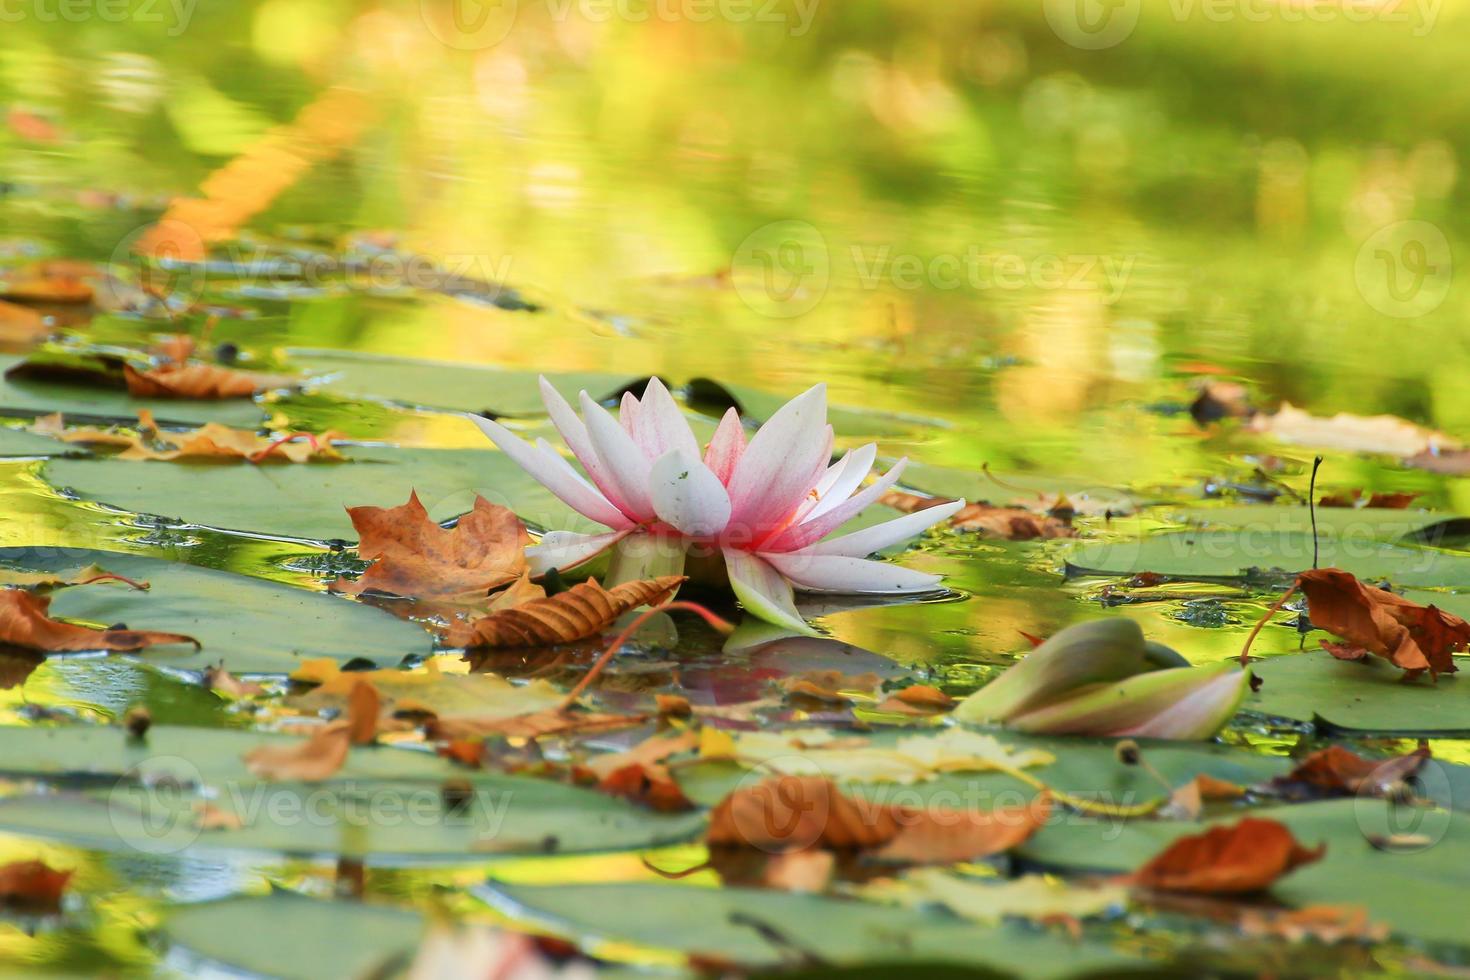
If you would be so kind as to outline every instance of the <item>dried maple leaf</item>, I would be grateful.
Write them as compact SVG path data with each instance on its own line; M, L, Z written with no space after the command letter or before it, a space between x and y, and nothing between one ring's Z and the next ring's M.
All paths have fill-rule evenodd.
M50 597L12 588L0 589L0 643L43 652L59 652L101 650L131 652L160 644L189 643L199 650L200 642L186 635L154 631L122 629L101 630L59 622L48 617Z
M563 592L494 612L471 623L453 625L448 634L448 644L460 647L531 647L573 642L596 635L626 612L642 605L657 605L668 599L686 579L682 576L664 576L649 580L626 582L606 590L592 578Z
M1385 924L1372 922L1363 906L1313 905L1296 910L1246 909L1240 917L1240 930L1245 936L1261 938L1281 938L1293 943L1311 940L1331 945L1346 942L1377 943L1388 939L1391 929Z
M129 394L135 397L206 399L215 400L252 397L259 392L292 386L296 379L252 373L212 364L198 362L181 365L169 363L141 371L130 364L123 364L124 377Z
M953 698L937 688L929 685L915 684L894 692L877 705L876 710L890 713L903 714L927 717L952 710L956 703Z
M1368 795L1380 797L1391 795L1403 781L1419 770L1431 754L1427 746L1404 755L1385 760L1368 760L1340 746L1331 746L1313 753L1303 760L1288 774L1271 780L1273 788L1289 793L1302 790L1315 791L1319 794L1340 795Z
M1397 417L1388 415L1366 417L1340 413L1330 418L1317 417L1284 402L1275 415L1258 414L1250 421L1250 428L1289 443L1350 452L1378 453L1406 457L1460 448L1458 441L1445 434L1424 428Z
M1309 850L1298 843L1286 826L1271 820L1247 817L1233 825L1213 827L1204 833L1179 838L1128 878L1132 885L1160 891L1199 894L1237 894L1263 890L1294 869L1319 860L1326 851L1325 844Z
M1001 807L989 812L896 806L861 801L843 794L832 780L815 776L778 776L735 790L712 810L706 840L708 847L751 848L774 853L813 848L837 851L863 851L877 859L905 863L947 863L978 858L1017 846L1043 824L1051 804L1045 793L1026 806Z
M837 670L817 670L782 678L778 684L786 694L800 696L828 702L845 703L857 698L870 698L874 696L881 681L876 673L870 672L857 675L846 675Z
M294 463L343 461L344 457L332 446L332 441L340 437L340 433L328 432L320 436L293 433L282 437L268 437L214 423L182 432L170 432L159 429L151 413L146 410L139 412L138 433L92 427L66 427L60 413L38 417L30 428L32 432L70 443L124 447L116 458L130 460L173 461L181 459L239 459L255 463L285 461Z
M1019 508L997 507L982 503L972 503L965 506L950 519L950 526L960 530L980 531L989 536L1015 541L1074 537L1077 533L1066 519L1048 515L1039 515Z
M1298 576L1297 583L1308 599L1308 614L1313 624L1348 641L1338 644L1322 641L1322 647L1340 659L1357 660L1372 652L1406 671L1409 679L1427 670L1434 676L1457 671L1452 654L1470 645L1470 623L1431 605L1427 607L1387 591L1363 584L1350 573L1336 568L1313 569Z
M60 910L60 900L74 871L53 869L40 860L29 860L10 863L0 867L0 904L35 911L54 913Z
M374 563L356 580L338 579L333 589L355 595L370 591L455 603L484 603L489 592L523 578L527 568L523 550L531 542L523 524L512 511L477 496L472 510L460 518L455 528L448 530L432 520L414 492L406 504L393 508L355 507L347 509L359 537L359 556ZM545 595L538 586L533 594Z

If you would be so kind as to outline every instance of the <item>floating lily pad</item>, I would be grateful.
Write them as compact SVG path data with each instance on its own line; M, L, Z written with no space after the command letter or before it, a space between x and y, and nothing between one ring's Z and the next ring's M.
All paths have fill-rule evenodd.
M415 912L371 903L312 899L292 892L278 891L266 896L235 898L176 907L166 917L163 934L184 953L209 963L260 976L280 977L284 980L318 980L325 977L362 977L379 975L387 965L406 965L426 928L423 916Z
M763 422L799 392L794 391L787 395L774 394L751 386L731 384L706 378L696 378L689 381L687 388L690 401L717 414L722 414L727 407L735 407L741 414L754 421ZM878 411L872 411L838 405L828 405L828 420L838 435L853 438L873 437L877 438L910 434L920 428L948 426L943 420L920 416Z
M1141 503L1125 490L1097 484L1082 477L1041 475L1009 472L992 476L984 472L911 462L903 474L902 483L929 494L958 498L973 502L1010 503L1065 495L1079 512L1091 514L1112 513L1116 515L1132 513Z
M1324 842L1328 851L1321 862L1297 870L1271 888L1272 895L1291 906L1354 904L1364 906L1372 920L1387 923L1395 932L1407 937L1466 946L1462 906L1465 890L1470 887L1470 816L1449 810L1391 806L1383 800L1365 798L1336 800L1253 811L1252 815L1285 823L1299 841L1310 848ZM1108 822L1074 818L1050 823L1018 850L1023 857L1054 867L1114 872L1133 871L1181 835L1201 833L1204 827L1198 824L1163 821ZM1415 835L1414 845L1391 851L1377 850L1371 842L1395 834ZM1238 816L1211 822L1231 824Z
M900 964L945 963L1037 977L1063 976L1098 969L1146 968L1146 964L1097 941L1058 942L1045 932L1018 926L984 927L941 913L927 913L901 907L783 892L730 887L718 889L648 882L540 886L492 882L476 890L476 895L517 919L528 920L565 936L627 942L733 962L748 967L769 967L784 963L791 949L799 949L830 965L883 964L903 972ZM787 949L762 934L762 925L785 942Z
M1242 707L1267 714L1304 721L1321 721L1335 729L1401 735L1456 735L1470 737L1470 681L1465 674L1441 675L1436 685L1426 675L1405 684L1403 671L1374 656L1353 663L1336 659L1323 649L1310 648L1301 653L1268 657L1251 666L1263 682L1260 690L1250 695Z
M1458 534L1466 520L1455 515L1421 510L1378 508L1319 508L1315 509L1318 534L1343 539L1363 541L1374 540L1389 541L1412 535L1415 539L1432 541L1448 534ZM1247 530L1274 534L1290 532L1310 534L1312 526L1311 511L1306 505L1274 505L1174 508L1163 506L1151 509L1148 514L1210 529Z
M0 457L19 457L61 455L87 455L86 451L79 446L66 444L54 439L17 428L0 425Z
M1066 562L1070 572L1122 576L1146 571L1183 579L1223 579L1256 577L1268 573L1283 578L1312 567L1314 551L1311 533L1279 531L1268 526L1257 528L1176 532L1114 541L1097 541L1071 551ZM1365 580L1387 580L1401 586L1470 587L1470 557L1425 548L1385 543L1365 535L1338 535L1323 529L1318 538L1318 566L1342 568Z
M87 549L51 548L0 548L0 565L35 571L71 571L95 563L114 573L151 583L149 591L138 591L120 585L101 584L58 589L53 595L51 615L100 626L125 623L131 628L176 632L195 637L203 646L198 652L186 645L156 646L135 654L140 660L193 671L222 660L233 673L288 673L304 658L325 657L341 660L364 658L382 666L396 665L408 657L427 655L433 646L425 629L371 606L322 593L177 562Z
M79 415L102 419L135 420L140 410L149 409L161 424L198 425L214 422L247 429L257 429L265 420L266 412L250 399L207 400L181 399L134 398L123 388L96 387L88 385L3 377L3 373L21 362L24 358L0 355L0 415L38 415L60 412L68 416Z
M114 460L52 460L42 474L54 486L129 512L157 515L190 524L307 540L357 539L346 510L350 506L398 506L415 490L434 520L445 520L470 510L476 493L516 511L524 520L543 528L587 530L601 529L568 508L505 455L488 447L482 450L347 448L350 462L259 466L212 463L166 463Z
M348 396L389 400L406 406L505 416L531 416L544 414L537 371L503 369L449 362L391 357L327 350L299 350L289 352L293 364L314 374L331 376L322 386L325 390ZM547 372L545 377L574 404L579 391L584 390L601 401L637 380L636 376L599 372Z

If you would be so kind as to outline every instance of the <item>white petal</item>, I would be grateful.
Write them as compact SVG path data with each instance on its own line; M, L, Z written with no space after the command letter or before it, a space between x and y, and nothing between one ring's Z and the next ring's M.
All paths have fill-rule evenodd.
M802 619L795 607L791 585L771 565L751 554L728 548L723 551L730 582L737 597L751 615L803 635L816 636L821 635Z
M698 456L679 449L673 449L659 458L650 469L649 487L652 504L659 519L687 535L698 537L715 536L724 529L730 517L731 507L727 492L714 473L699 460Z
M651 464L627 432L605 409L590 398L584 390L580 396L583 415L596 456L606 470L608 478L627 508L629 515L641 521L654 517L647 490L649 468Z
M800 523L820 516L844 502L861 484L871 470L877 450L876 444L868 444L845 454L841 460L830 468L816 487L816 499L799 519Z
M553 531L543 535L537 544L527 547L526 556L533 576L543 575L552 569L564 570L572 568L595 557L630 533L631 528L605 534L589 535L565 531Z
M812 544L798 553L861 558L912 538L953 515L966 505L963 499L909 514L836 538Z
M472 421L510 458L570 507L590 519L614 528L627 527L631 522L610 501L580 478L562 458L554 453L536 448L498 423L475 415L465 415Z
M635 420L633 432L636 441L652 461L672 450L679 450L696 459L699 455L699 445L690 426L673 397L659 378L653 376L646 386Z
M723 416L709 444L704 461L724 484L728 485L746 444L744 430L737 411L732 406Z
M624 502L617 492L606 470L597 456L585 425L570 405L543 375L540 379L540 388L543 402L552 421L566 443L596 485L613 505L624 510Z
M637 420L639 416L640 402L630 391L625 391L620 401L618 420L625 430L638 442L637 431Z
M788 529L762 545L763 550L785 552L801 550L815 543L883 495L895 483L908 463L905 457L899 460L888 472L866 488L820 515Z
M827 442L825 385L817 385L793 399L776 412L752 437L735 468L729 487L733 507L732 524L740 524L757 539L794 511L801 503L815 481Z
M806 553L780 554L761 553L760 557L800 588L805 590L859 594L897 594L933 591L940 585L941 576L918 572L890 563L843 556L810 555Z

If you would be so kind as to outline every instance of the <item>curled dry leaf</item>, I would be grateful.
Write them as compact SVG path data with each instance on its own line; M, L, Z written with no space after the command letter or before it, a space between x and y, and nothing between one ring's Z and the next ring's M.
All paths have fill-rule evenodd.
M70 870L55 870L39 859L9 863L0 867L0 904L29 911L53 913L59 911L62 896L74 872Z
M243 757L247 767L257 777L268 780L313 782L327 779L337 772L345 762L352 744L364 744L372 741L376 731L378 715L378 694L371 682L359 681L349 693L347 718L332 722L319 728L303 741L284 746L264 745L251 750Z
M180 643L189 643L199 650L200 642L186 635L155 631L122 629L96 629L59 622L47 616L51 597L13 588L0 589L0 643L31 650L46 652L61 652L103 650L119 652L132 652L156 645Z
M508 717L435 719L426 726L426 732L430 738L438 740L457 740L496 735L517 738L536 738L557 735L582 734L615 730L642 724L648 720L648 715L627 715L563 711L556 708Z
M0 585L45 592L64 587L105 582L119 582L141 592L149 589L149 582L133 580L110 572L93 563L70 573L34 572L0 567Z
M1368 760L1340 746L1331 746L1313 753L1303 760L1288 774L1272 779L1272 788L1287 794L1346 795L1369 795L1378 797L1391 796L1403 781L1417 772L1431 756L1427 745L1407 754L1386 760Z
M293 386L297 379L254 373L208 363L196 362L181 365L170 363L142 370L124 363L123 372L127 389L133 397L178 398L217 400L252 397L259 392Z
M797 695L822 701L845 703L855 699L870 699L874 697L881 681L876 673L870 672L857 675L845 675L836 670L817 670L782 678L778 684L787 695Z
M472 510L461 517L453 529L447 529L432 520L414 492L406 504L393 508L353 507L347 510L360 539L359 556L374 563L355 581L339 579L333 589L355 595L370 591L455 603L484 603L489 591L517 582L526 572L524 549L531 542L524 526L512 511L477 496ZM536 595L545 596L539 587L533 586Z
M1390 932L1387 924L1371 922L1364 907L1341 905L1315 905L1296 910L1247 909L1241 914L1240 929L1245 936L1261 938L1281 938L1293 943L1311 940L1331 945L1346 942L1377 943L1387 939Z
M1127 879L1134 886L1161 891L1217 895L1246 893L1263 890L1294 869L1320 860L1326 849L1325 844L1309 850L1298 843L1286 826L1271 820L1247 817L1233 825L1214 827L1201 834L1179 838Z
M1410 679L1427 670L1433 676L1457 671L1452 655L1470 645L1470 623L1431 605L1427 607L1387 591L1363 584L1349 572L1334 568L1308 570L1297 577L1298 584L1308 599L1308 614L1313 624L1345 639L1345 643L1322 642L1322 647L1340 659L1357 660L1371 653L1384 658L1407 672Z
M680 812L693 809L694 805L686 796L665 767L634 762L609 772L598 781L597 787L600 792L626 799L660 812Z
M625 613L639 606L660 604L668 599L686 579L682 576L664 576L650 580L626 582L607 590L591 578L567 591L494 612L467 624L455 624L449 631L448 644L461 647L531 647L573 642L596 635Z
M268 437L214 423L182 432L170 432L159 429L151 413L145 410L139 413L138 434L93 427L66 427L60 413L37 418L30 431L69 443L123 447L117 458L130 460L173 461L182 459L245 460L253 463L274 462L339 462L345 458L331 444L341 435L331 431L320 436L293 433L280 437Z
M712 810L705 843L712 848L755 849L772 853L810 849L865 853L877 859L902 863L948 863L979 858L1010 849L1025 840L1043 824L1051 806L1045 793L1025 806L1001 807L989 812L896 806L866 801L847 796L831 780L816 776L778 776L733 791Z
M1024 540L1072 537L1076 534L1070 523L1073 510L1063 497L1058 497L1039 513L1016 507L999 507L983 502L969 503L950 518L948 525L960 530L977 531L987 536L1011 540ZM952 502L949 498L921 496L904 492L892 491L880 497L879 502L907 513L911 513Z

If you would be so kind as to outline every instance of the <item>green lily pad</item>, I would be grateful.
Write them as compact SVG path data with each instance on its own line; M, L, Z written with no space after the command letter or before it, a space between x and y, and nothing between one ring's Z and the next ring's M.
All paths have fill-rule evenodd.
M1291 873L1272 887L1271 894L1291 906L1356 904L1366 908L1371 920L1384 922L1403 937L1466 946L1461 902L1470 882L1470 815L1449 810L1391 806L1383 800L1365 798L1336 800L1252 811L1253 816L1283 822L1304 846L1328 845L1324 860ZM1051 823L1018 849L1021 856L1048 866L1114 872L1134 870L1179 837L1204 831L1205 825L1157 820L1118 822L1070 819ZM1421 838L1411 847L1380 852L1370 842L1392 834L1411 834ZM1238 816L1209 823L1231 824Z
M902 484L932 495L961 498L971 502L986 501L1003 504L1063 494L1083 513L1098 514L1110 512L1116 515L1133 513L1140 505L1139 500L1124 490L1100 485L1085 478L1008 472L992 476L984 472L911 462L902 476Z
M1338 660L1324 650L1310 647L1302 653L1267 657L1250 668L1263 681L1260 690L1247 696L1243 708L1279 717L1324 723L1334 729L1389 735L1457 735L1470 738L1470 683L1459 674L1441 675L1436 685L1426 675L1405 684L1403 671L1372 655L1357 663Z
M161 424L198 426L212 421L249 430L261 427L267 413L250 399L205 400L181 399L134 398L124 389L4 377L2 373L22 362L22 357L0 355L0 415L38 415L60 412L68 416L77 415L102 419L135 420L140 410L149 409Z
M426 929L423 916L415 912L377 904L314 899L293 892L277 891L265 896L232 898L176 907L167 914L162 932L177 949L206 962L257 975L293 980L318 980L325 977L374 977L390 963L407 964Z
M567 937L633 943L734 962L747 967L772 967L787 961L791 949L800 950L832 965L883 964L947 963L1033 977L1069 976L1084 971L1148 967L1145 962L1092 939L1061 943L1046 932L1019 926L983 927L945 914L820 896L732 887L718 889L650 882L564 885L519 885L493 881L475 890L477 896L517 919L528 920ZM778 945L762 935L762 925L785 942Z
M445 520L469 510L477 493L494 503L510 507L526 521L544 528L590 531L602 529L571 510L503 454L488 447L484 449L437 450L431 449L347 448L351 462L264 466L110 460L52 460L42 474L52 485L126 511L163 516L184 523L306 540L357 540L346 507L368 505L384 507L402 505L414 490L434 520Z
M87 451L79 446L66 444L54 439L17 428L2 426L0 430L0 457L21 457L63 455L87 455Z
M1417 540L1433 540L1462 526L1465 520L1457 515L1420 510L1377 508L1316 508L1318 534L1353 541L1390 541L1412 535ZM1310 534L1312 526L1311 510L1304 505L1236 505L1220 507L1152 508L1149 514L1208 529L1223 530L1249 530L1268 533L1297 533Z
M1017 751L1037 749L1052 753L1055 761L1025 770L1058 791L1117 804L1138 804L1163 796L1164 791L1152 774L1118 761L1114 739L1029 736L997 729L983 729L1003 745ZM942 773L931 779L907 785L867 782L843 782L844 792L876 802L902 805L954 807L1012 805L1031 799L1037 793L1035 787L998 770ZM1171 785L1179 786L1202 774L1242 785L1258 784L1290 770L1290 762L1213 743L1139 740L1147 760ZM760 774L727 762L708 762L681 770L680 785L690 799L710 807L740 785L750 785ZM867 737L870 747L891 748L900 739L929 733L922 731L879 731Z
M497 416L537 416L545 413L540 394L537 371L503 369L457 363L322 350L290 350L291 363L314 374L331 376L321 388L345 396L386 400L413 407L472 413L488 412ZM574 403L579 391L585 390L600 401L637 380L637 376L600 372L544 372L555 388Z
M1206 530L1166 533L1137 538L1089 543L1068 554L1068 572L1122 576L1146 571L1182 579L1216 579L1253 578L1266 573L1283 578L1312 567L1314 552L1311 534L1277 530L1267 526L1240 530ZM1342 568L1365 580L1387 580L1401 586L1454 587L1470 586L1470 557L1424 548L1386 543L1364 536L1335 534L1319 529L1318 566Z
M59 589L52 596L51 615L103 627L122 622L132 628L176 632L195 637L203 645L199 652L184 644L150 648L133 655L146 662L193 671L223 660L229 670L241 673L289 673L305 658L328 657L342 661L363 657L381 666L394 666L410 656L428 655L432 648L430 635L421 627L363 603L291 586L167 560L85 549L53 548L0 548L0 564L25 570L52 572L71 571L95 563L116 574L151 583L147 592L115 584L100 584Z
M741 414L754 421L763 422L799 392L784 395L775 394L750 386L726 383L706 378L693 378L687 386L690 401L719 414L729 407L735 407ZM912 434L916 429L948 426L943 420L927 417L866 410L838 405L828 405L828 420L837 435L852 438L872 437L877 438Z

